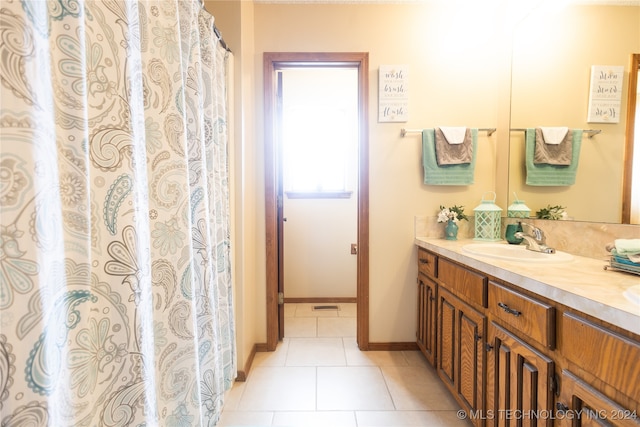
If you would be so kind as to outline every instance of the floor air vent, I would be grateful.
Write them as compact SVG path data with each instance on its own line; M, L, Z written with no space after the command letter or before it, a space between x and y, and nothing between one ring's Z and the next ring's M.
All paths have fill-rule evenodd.
M313 309L315 311L320 311L335 310L339 310L339 307L336 305L316 305L318 306L314 306Z

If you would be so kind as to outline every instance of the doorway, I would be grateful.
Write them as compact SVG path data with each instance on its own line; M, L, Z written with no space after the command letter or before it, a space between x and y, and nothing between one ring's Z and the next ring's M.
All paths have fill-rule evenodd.
M368 286L369 282L368 249L369 245L368 214L368 53L265 53L263 65L265 114L265 175L266 259L267 275L266 279L267 307L267 349L273 351L284 334L284 296L283 291L284 273L284 223L286 219L283 212L284 200L284 180L282 143L282 120L279 89L281 86L282 70L294 68L315 67L353 69L357 70L357 192L357 211L356 300L357 307L356 322L356 338L360 350L368 350ZM342 195L349 192L336 190L324 192ZM305 190L296 193L304 194Z

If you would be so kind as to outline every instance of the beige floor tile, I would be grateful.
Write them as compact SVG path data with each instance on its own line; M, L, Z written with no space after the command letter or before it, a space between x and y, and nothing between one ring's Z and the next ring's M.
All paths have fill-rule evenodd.
M285 318L285 338L312 337L317 337L317 318L312 317L308 318L302 317L294 317L290 318Z
M318 389L317 396L317 404L318 410L393 410L394 406L379 367L318 367L317 372Z
M414 366L427 367L431 368L431 366L423 354L419 351L404 351L402 352L407 362L408 366Z
M404 352L392 351L360 351L355 340L351 338L343 338L344 343L347 363L350 366L408 366L408 363L403 353Z
M286 366L346 366L346 361L343 342L341 338L294 338L289 340L289 347L286 360Z
M458 405L439 379L435 371L419 351L390 352L359 352L355 337L317 337L316 322L340 320L336 317L286 317L287 321L293 321L289 332L314 334L314 338L285 338L274 352L257 353L247 382L235 384L225 395L224 408L219 426L224 427L248 426L307 427L383 427L387 426L400 427L428 426L433 427L471 427L471 422L457 417Z
M318 337L356 337L356 318L337 317L335 318L317 318L318 332Z
M461 418L460 415L461 413L457 410L452 411L438 411L438 415L441 420L442 426L449 427L472 427L473 423L469 419L465 417Z
M318 411L316 412L277 412L274 417L273 426L301 427L357 427L356 420L354 411Z
M224 410L216 427L221 427L260 426L271 426L274 416L274 412L255 412L233 411Z
M238 406L238 410L247 411L308 411L316 409L316 368L306 367L257 367L251 371L242 396Z
M358 427L444 427L453 426L457 424L448 424L440 417L440 411L358 411L356 415Z
M224 410L234 411L238 408L246 383L247 382L241 382L235 381L231 389L226 392L224 398Z
M397 410L458 410L459 406L445 387L441 382L432 368L414 367L382 367L381 369Z
M252 365L252 369L256 367L265 366L285 366L288 349L289 347L290 339L284 337L283 341L279 342L277 346L275 351L271 352L257 352L254 357Z

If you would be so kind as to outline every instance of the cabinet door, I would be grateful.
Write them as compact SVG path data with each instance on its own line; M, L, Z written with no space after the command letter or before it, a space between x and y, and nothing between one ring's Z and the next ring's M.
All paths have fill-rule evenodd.
M636 411L624 408L614 402L567 370L563 370L561 380L561 396L557 404L558 418L562 420L561 427L589 427L593 426L626 427L636 427L640 425L640 420Z
M517 338L509 332L492 322L489 328L489 364L493 365L490 371L493 378L489 381L491 385L487 391L489 395L488 399L492 407L488 408L488 413L490 420L489 425L505 427L553 426L553 390L554 362L544 355Z
M438 356L436 361L438 374L454 395L465 410L473 414L480 413L484 410L484 388L485 356L483 345L486 323L486 317L441 287L438 290L438 337L437 344ZM482 425L483 419L472 417L475 425Z
M437 319L436 314L437 309L436 292L437 286L435 282L421 275L418 279L418 314L417 337L417 343L422 352L430 363L435 367L436 353L436 323Z

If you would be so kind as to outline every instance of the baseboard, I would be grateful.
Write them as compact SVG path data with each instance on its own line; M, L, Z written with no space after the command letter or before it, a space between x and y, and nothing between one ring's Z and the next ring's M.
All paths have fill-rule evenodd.
M315 298L284 298L284 303L323 303L321 304L330 303L357 303L357 297L317 297Z
M379 343L373 343L369 342L367 351L418 351L419 349L417 343L413 342L401 342Z
M257 352L264 352L268 351L267 344L265 343L258 343L253 346L250 354L246 362L243 370L237 370L237 376L235 381L240 382L245 382L247 378L253 362L255 356Z

